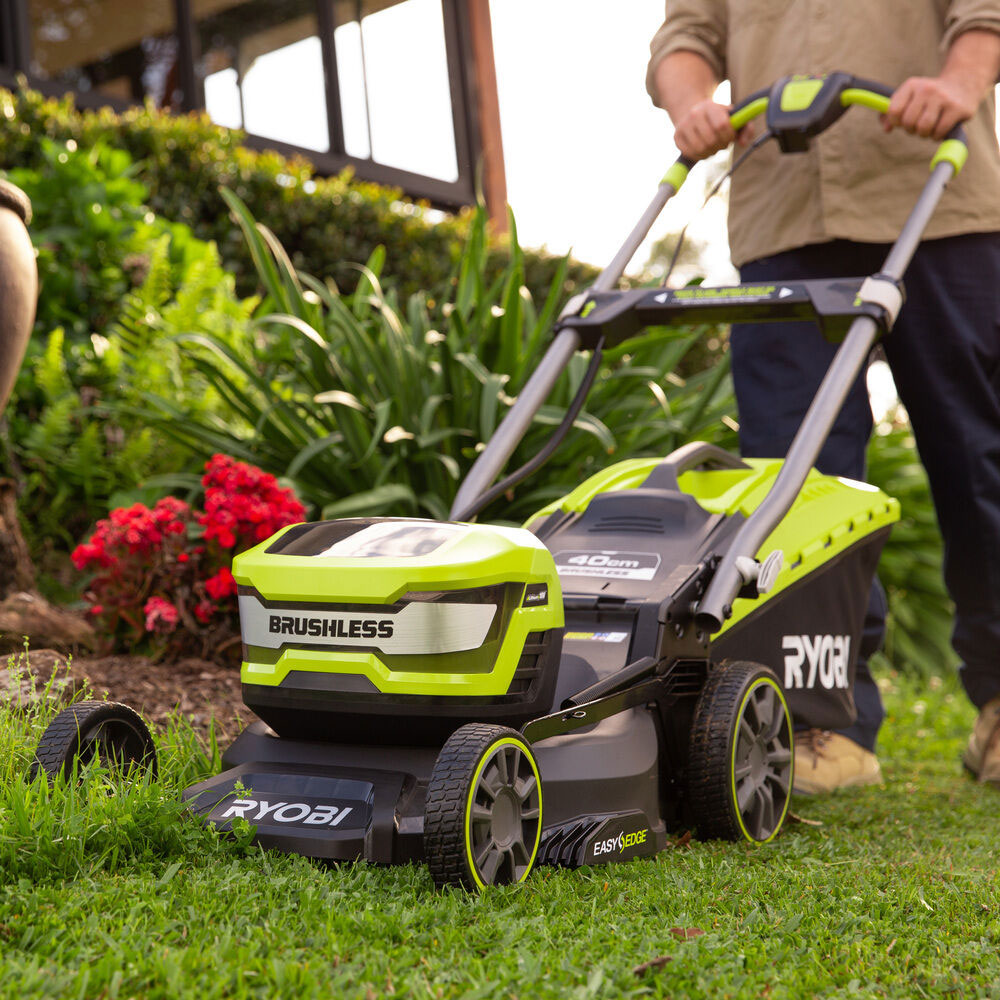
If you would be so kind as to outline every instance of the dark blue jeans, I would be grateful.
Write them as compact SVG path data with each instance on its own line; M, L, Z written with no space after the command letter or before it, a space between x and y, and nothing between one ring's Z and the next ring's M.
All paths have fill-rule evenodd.
M978 708L1000 693L1000 232L928 240L920 246L905 276L906 301L893 331L882 341L901 399L909 414L922 460L927 471L944 544L944 579L956 607L953 645L962 661L961 678L971 700ZM836 350L812 323L734 324L731 336L732 367L740 418L741 451L748 457L784 456ZM759 282L873 274L881 269L888 247L840 240L784 252L741 267L742 281ZM863 480L872 419L864 378L859 377L816 463L821 472ZM884 627L885 599L876 583L870 604L855 689L859 721L845 734L872 750L885 712L867 666L867 657L878 647Z

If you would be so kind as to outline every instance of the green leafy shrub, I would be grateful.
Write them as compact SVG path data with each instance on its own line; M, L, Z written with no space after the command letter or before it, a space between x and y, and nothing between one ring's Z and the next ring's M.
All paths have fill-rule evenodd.
M187 453L128 413L128 406L151 390L187 400L193 412L206 412L218 399L193 370L176 344L175 333L210 330L228 344L246 335L247 321L257 301L237 298L234 279L223 269L216 247L195 238L188 227L163 221L144 205L146 190L135 178L129 154L99 146L87 151L43 142L44 166L36 171L21 169L11 175L32 197L36 214L30 233L38 251L41 291L34 334L0 433L3 473L18 480L24 527L35 556L47 565L47 554L71 549L83 532L115 503L144 498L140 485L150 476L180 470L190 461Z
M117 314L119 301L133 285L132 275L142 267L141 256L152 231L144 205L146 190L133 178L134 166L127 153L99 144L86 151L77 150L75 142L68 147L43 137L39 140L41 161L37 168L9 170L8 177L25 190L35 206L31 232L37 253L40 287L35 330L47 332L60 325L71 340L80 341L104 330Z
M76 110L69 96L57 101L23 87L15 91L0 90L0 168L38 169L44 162L46 140L73 141L83 150L100 144L129 152L149 193L148 206L160 217L188 225L200 239L216 241L226 268L235 274L245 294L256 288L256 275L244 243L218 193L220 184L235 191L257 217L267 219L296 266L311 273L331 274L340 285L352 288L358 277L351 263L367 260L377 245L385 246L389 272L404 296L422 289L432 298L446 295L468 226L468 215L442 216L404 198L398 190L356 180L349 171L330 178L317 177L306 159L289 159L273 152L256 152L240 145L243 133L216 126L204 115L175 116L147 107L122 112ZM525 281L537 299L561 267L560 259L539 251L525 255ZM593 278L594 269L574 263L563 273L564 295ZM489 247L491 273L501 272L509 252L502 240Z
M564 278L563 268L556 273L544 301L537 305L523 283L524 261L514 234L506 272L491 281L485 215L481 210L473 220L451 302L434 306L419 292L402 301L379 283L386 255L375 252L354 291L348 295L293 267L273 233L257 224L237 196L225 193L239 219L268 297L253 319L260 349L249 353L208 334L180 339L201 351L192 361L227 405L203 420L163 395L148 396L147 420L203 457L221 450L290 480L300 496L328 518L360 513L446 515L459 482L508 409L548 343ZM615 458L664 453L693 437L732 438L721 418L734 407L725 364L684 381L669 375L699 338L699 332L659 329L606 352L605 364L573 432L544 472L497 502L484 516L519 522ZM516 465L538 451L566 410L589 362L579 354L571 362L511 462Z
M879 575L886 589L890 610L884 655L895 669L927 676L941 673L957 663L957 657L951 647L952 609L942 578L942 544L925 471L920 463L911 429L904 423L880 428L871 441L868 454L868 479L901 502L901 521L893 527L880 561Z

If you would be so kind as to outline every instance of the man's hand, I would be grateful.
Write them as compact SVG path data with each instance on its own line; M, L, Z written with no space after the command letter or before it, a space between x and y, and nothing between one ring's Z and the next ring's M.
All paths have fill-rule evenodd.
M703 100L696 104L676 123L674 143L685 157L696 161L706 158L727 147L735 140L736 134L730 124L730 109L711 100Z
M898 126L910 133L942 140L954 126L973 116L983 95L956 81L943 78L914 77L905 81L894 93L888 111L883 117L883 128L887 132Z
M983 99L995 84L1000 67L1000 35L985 30L970 30L959 36L950 47L944 67L938 77L914 77L906 80L894 93L887 113L883 117L883 127L887 132L899 126L911 133L942 140L954 126L972 117Z
M744 127L737 136L730 124L730 108L712 101L711 97L719 83L711 66L699 54L685 50L670 52L660 63L656 70L655 81L661 105L667 110L675 126L674 143L684 156L695 161L703 159L729 146L735 139L742 145L746 145L753 136L750 126Z

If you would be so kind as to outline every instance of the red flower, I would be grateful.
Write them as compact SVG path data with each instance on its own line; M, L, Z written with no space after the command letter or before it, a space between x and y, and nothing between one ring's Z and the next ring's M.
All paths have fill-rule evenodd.
M305 509L291 490L280 487L275 477L251 465L219 454L205 464L203 511L194 510L183 500L167 495L150 507L138 503L116 509L97 523L91 536L76 547L71 557L76 568L89 574L86 597L93 617L101 616L120 644L134 643L148 633L170 635L169 646L176 653L189 652L209 631L219 626L235 628L237 586L228 565L232 550L250 547L287 525L304 520ZM138 594L155 594L140 606ZM180 606L192 609L181 622ZM196 524L203 538L191 537Z
M175 605L163 598L154 596L148 599L144 607L145 623L146 632L170 633L175 629L179 621L179 612Z
M247 464L222 455L215 455L206 465L206 471L202 481L205 488L205 513L197 519L205 530L204 536L207 541L215 540L222 548L241 547L267 539L280 528L304 519L305 509L290 490L279 487L275 477Z
M207 624L216 612L216 606L207 600L202 600L194 607L194 616L203 624Z
M212 599L218 601L226 597L236 594L237 588L236 583L228 567L223 567L216 574L205 581L205 590Z

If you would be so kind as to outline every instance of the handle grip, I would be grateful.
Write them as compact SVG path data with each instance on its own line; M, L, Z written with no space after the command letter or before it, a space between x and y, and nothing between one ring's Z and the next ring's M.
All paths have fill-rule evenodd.
M894 89L879 83L840 72L821 76L797 76L781 78L770 87L754 92L732 107L729 120L733 129L738 131L755 118L765 115L769 129L775 136L783 152L801 152L808 148L809 140L827 129L852 106L859 105L883 114L887 112ZM951 162L957 174L964 164L968 154L966 133L962 125L956 125L939 145L930 164L931 170L942 162ZM678 189L696 161L681 155L662 179Z
M738 131L751 121L766 112L771 88L764 88L753 93L732 107L730 113L730 123L734 131ZM675 161L675 165L679 165L689 171L697 161L682 155Z

